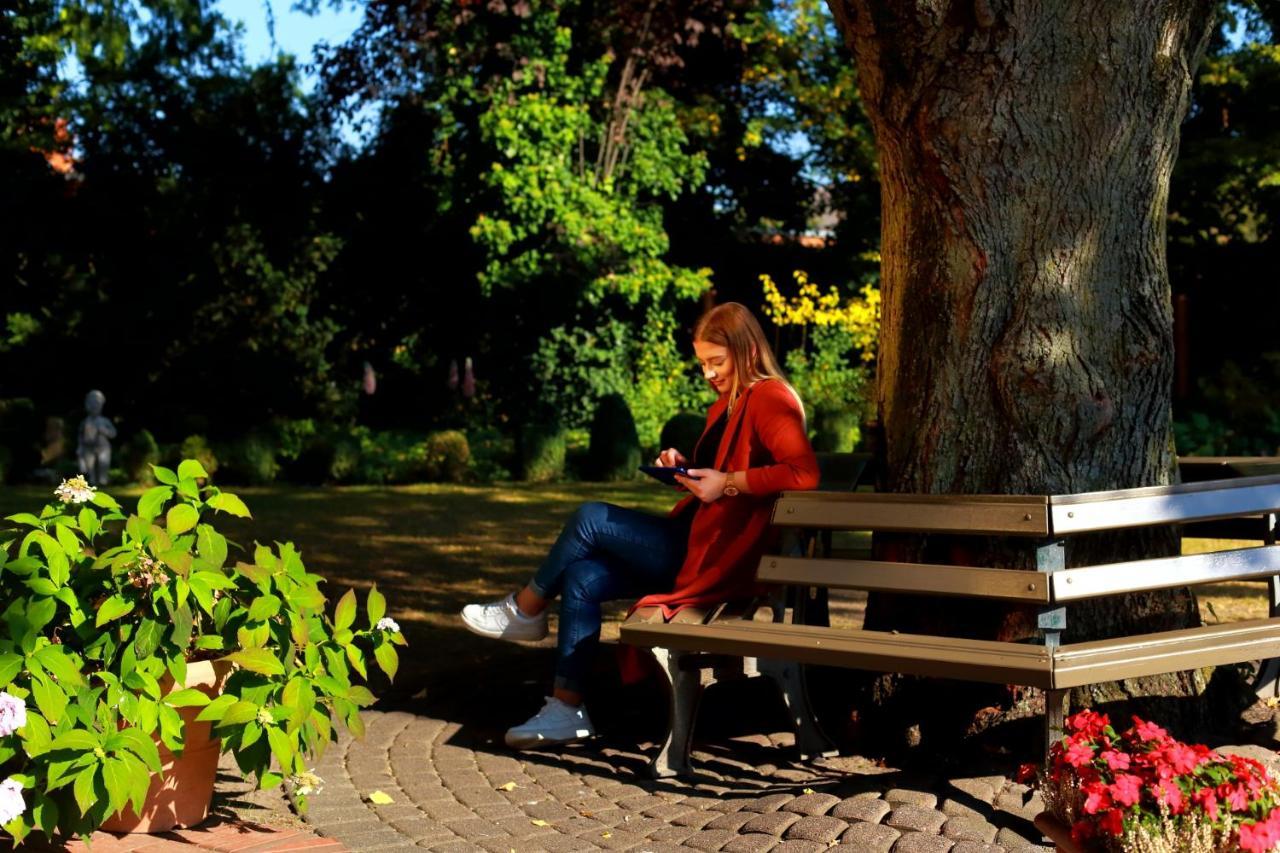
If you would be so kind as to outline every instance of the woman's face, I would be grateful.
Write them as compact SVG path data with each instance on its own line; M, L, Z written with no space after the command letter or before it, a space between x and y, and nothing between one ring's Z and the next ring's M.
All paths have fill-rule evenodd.
M728 393L731 388L734 375L734 364L727 347L700 340L694 340L693 347L705 379L721 394Z

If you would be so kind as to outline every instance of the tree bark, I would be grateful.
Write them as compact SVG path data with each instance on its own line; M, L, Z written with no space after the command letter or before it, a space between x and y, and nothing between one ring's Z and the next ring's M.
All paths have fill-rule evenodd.
M882 188L882 313L878 384L884 488L896 492L1054 494L1167 484L1177 475L1171 428L1172 312L1165 250L1168 185L1196 66L1210 35L1212 3L1207 0L828 0L858 63L862 100L877 136ZM1034 619L1023 610L925 605L874 595L867 612L867 627L1015 638L1034 632ZM1066 642L1198 624L1194 595L1185 589L1070 607ZM988 542L975 546L939 541L879 540L879 551L1030 568L1028 544ZM1172 553L1178 546L1174 530L1094 538L1068 547L1068 566ZM1191 696L1199 680L1185 674L1083 691L1072 704L1136 695Z

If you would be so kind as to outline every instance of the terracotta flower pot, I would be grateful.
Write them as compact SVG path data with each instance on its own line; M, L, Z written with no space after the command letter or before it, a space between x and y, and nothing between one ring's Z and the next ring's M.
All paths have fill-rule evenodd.
M103 823L101 830L117 833L161 833L177 828L189 828L201 824L208 816L215 784L221 740L212 736L212 723L195 721L201 707L176 708L183 719L185 743L182 757L177 757L157 739L164 778L153 777L141 814L136 814L131 807ZM186 687L200 689L212 698L220 694L231 665L221 662L199 661L188 664ZM161 683L162 691L167 692L173 684L170 677Z
M1034 820L1035 827L1051 840L1059 853L1087 853L1085 849L1075 842L1071 836L1071 828L1047 812L1041 812Z

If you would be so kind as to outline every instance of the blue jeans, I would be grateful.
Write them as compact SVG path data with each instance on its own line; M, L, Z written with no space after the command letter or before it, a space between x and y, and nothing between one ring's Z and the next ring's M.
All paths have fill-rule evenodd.
M685 556L691 512L683 513L681 518L663 517L599 502L584 503L570 519L531 582L532 590L547 600L561 595L555 687L582 693L599 645L602 602L670 591Z

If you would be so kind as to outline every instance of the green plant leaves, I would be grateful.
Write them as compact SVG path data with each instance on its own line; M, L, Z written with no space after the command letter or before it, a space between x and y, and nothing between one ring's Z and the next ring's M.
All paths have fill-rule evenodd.
M170 486L177 486L179 477L172 469L165 467L152 464L151 467L153 476L158 483Z
M211 701L207 694L196 688L185 688L173 692L165 696L162 700L171 707L203 707L209 705Z
M368 594L366 606L369 625L371 629L385 616L386 610L386 603L385 598L378 590L375 584L370 590Z
M0 653L0 689L8 686L21 671L24 663L24 658L20 655L12 653Z
M149 522L158 516L164 504L173 497L173 488L166 486L156 486L146 491L139 499L137 506L137 516Z
M222 660L230 661L238 664L242 667L251 671L266 675L284 675L284 666L277 657L269 650L262 648L254 648L239 651L226 656Z
M394 648L388 643L379 643L374 650L375 658L379 666L388 677L389 679L393 680L398 669L398 656Z
M134 604L119 594L107 598L98 609L94 627L99 627L111 621L118 619L134 610Z
M354 590L349 589L342 597L336 606L334 620L334 627L339 630L349 628L354 622L356 614L357 604Z
M199 521L199 512L189 504L182 503L169 508L166 519L166 529L170 536L177 536L196 527Z
M61 645L50 645L37 650L31 657L57 678L60 684L66 687L77 688L85 684L79 665L72 660Z
M239 497L230 493L219 493L210 497L207 502L209 506L238 517L247 518L252 517L247 507Z
M260 707L255 703L241 700L233 702L222 714L216 727L222 728L244 723L256 719Z
M269 594L257 597L250 605L248 615L249 621L264 621L276 615L280 611L281 601L277 596Z
M177 475L179 479L208 479L209 475L199 461L194 459L185 459L179 465L177 471Z

